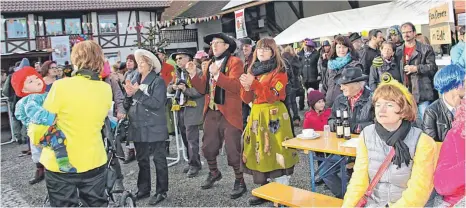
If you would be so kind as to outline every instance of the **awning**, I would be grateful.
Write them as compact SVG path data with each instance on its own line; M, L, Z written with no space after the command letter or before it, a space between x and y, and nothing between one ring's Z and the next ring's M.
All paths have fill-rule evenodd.
M429 24L428 13L429 9L444 3L448 2L450 6L450 22L454 22L453 12L451 0L421 0L415 1L402 0L360 8L323 14L301 19L296 22L274 38L278 45L288 44L301 41L307 38L316 38L329 36L333 36L337 34L346 34L349 32L356 32L374 29L387 28L393 25L400 25L408 21L416 25L421 24Z

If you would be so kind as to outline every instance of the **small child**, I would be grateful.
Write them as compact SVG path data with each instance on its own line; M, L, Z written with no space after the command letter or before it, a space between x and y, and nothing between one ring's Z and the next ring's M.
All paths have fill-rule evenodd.
M64 143L66 138L62 131L55 125L56 115L49 112L42 107L44 101L47 96L45 92L46 85L40 74L33 68L29 66L26 66L16 72L12 75L12 86L16 94L21 98L16 105L15 116L19 120L28 128L30 124L49 126L47 131L44 136L40 140L40 144L43 146L50 147L54 150L60 171L70 173L76 173L77 169L70 164L66 147Z
M308 99L308 104L310 107L309 111L305 113L304 117L303 128L304 129L313 129L316 131L322 131L324 130L324 126L327 125L328 119L330 117L331 113L331 109L325 109L325 99L324 101L325 96L319 91L318 90L314 90L309 92L307 97Z

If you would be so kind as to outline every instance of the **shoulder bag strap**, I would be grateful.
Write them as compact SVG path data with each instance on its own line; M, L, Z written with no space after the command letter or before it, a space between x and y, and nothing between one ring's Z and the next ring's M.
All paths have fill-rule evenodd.
M378 171L371 182L367 190L366 191L365 196L369 197L372 193L373 190L377 184L380 180L382 176L390 164L395 154L395 151L393 147L391 147L391 149L389 153L380 167Z

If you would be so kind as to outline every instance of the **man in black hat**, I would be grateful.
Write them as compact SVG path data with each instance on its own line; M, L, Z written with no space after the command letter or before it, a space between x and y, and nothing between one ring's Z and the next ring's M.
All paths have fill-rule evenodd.
M382 43L384 38L382 33L379 29L374 29L369 31L369 40L368 44L364 46L360 54L360 61L363 66L364 74L369 75L370 71L370 68L375 57L380 56L380 52L379 48Z
M247 73L248 68L251 66L253 58L253 43L252 39L248 38L242 38L241 40L240 38L242 52L244 57L243 64L244 62L244 73ZM247 123L247 119L250 113L250 109L251 109L248 103L243 103L242 109L243 129L245 128Z
M240 96L241 85L238 78L244 73L243 62L238 58L231 55L236 49L236 43L234 40L223 33L217 33L208 35L204 37L204 42L211 45L213 55L213 59L208 67L208 71L203 72L202 76L199 76L195 67L187 67L189 73L192 81L193 87L201 93L206 94L205 98L204 117L204 134L202 150L204 156L207 160L210 172L206 180L202 185L202 189L208 189L212 187L214 183L223 177L217 167L217 157L224 141L227 155L228 165L233 167L235 178L234 187L230 196L233 200L240 197L247 191L240 165L241 154L242 116L242 102Z
M369 76L362 74L362 70L359 68L347 68L342 72L342 76L339 81L343 94L340 94L335 100L332 107L332 113L328 121L332 131L336 132L336 120L337 110L339 110L343 120L343 112L346 111L348 116L348 120L350 124L351 133L358 134L361 132L364 127L373 124L374 116L374 111L372 107L371 92L369 88L365 87L365 83ZM342 185L341 180L337 173L340 172L338 166L336 171L331 171L335 174L328 174L322 178L327 186L337 198L342 198L344 194L342 191ZM323 165L319 174L324 172L335 163L329 162ZM329 161L337 162L341 157L337 155L332 155L329 159Z
M349 39L353 45L353 46L356 52L357 50L359 53L362 48L363 46L364 45L360 35L358 35L360 34L355 32L355 33L350 34Z
M205 100L203 94L199 93L196 89L192 87L191 80L186 68L188 64L192 64L193 56L189 51L181 49L171 55L171 56L177 63L174 77L168 86L167 91L169 93L175 93L175 102L173 105L172 110L177 111L178 130L180 130L184 146L187 148L188 154L188 166L183 169L183 173L186 173L189 178L195 177L201 169L201 162L199 152L199 125L201 125L203 121L203 113ZM202 71L194 65L196 67L197 75L202 77Z

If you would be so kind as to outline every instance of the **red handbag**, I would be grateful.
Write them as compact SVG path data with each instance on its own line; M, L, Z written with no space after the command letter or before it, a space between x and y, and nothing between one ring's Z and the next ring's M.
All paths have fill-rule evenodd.
M395 154L395 151L393 147L392 147L389 153L382 164L379 168L379 169L375 176L371 182L365 193L361 198L357 204L356 207L364 207L367 203L367 197L370 197L372 194L372 192L375 187L380 180L383 174L386 170L390 164Z

